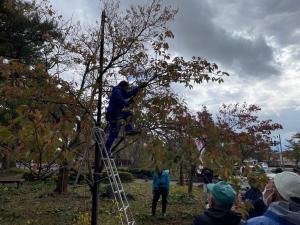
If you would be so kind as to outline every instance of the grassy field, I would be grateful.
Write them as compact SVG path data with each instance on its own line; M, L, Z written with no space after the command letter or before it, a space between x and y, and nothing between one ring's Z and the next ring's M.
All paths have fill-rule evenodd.
M18 189L12 185L0 186L0 225L24 225L28 224L37 225L82 225L89 224L90 214L89 216L90 206L90 194L86 185L78 186L69 185L69 193L60 195L53 192L55 186L54 182L26 182L23 186ZM161 202L159 202L157 210L157 216L153 218L150 214L151 200L152 196L151 189L151 181L146 182L143 180L136 180L133 182L124 184L125 190L133 196L135 200L130 200L130 206L134 215L137 224L154 225L170 224L175 225L186 225L191 224L193 217L203 211L203 204L201 191L199 187L194 187L193 196L187 195L187 187L172 184L169 199L166 218L161 217ZM101 225L109 225L120 224L117 216L116 208L111 198L100 198L100 221ZM105 188L103 183L102 188Z

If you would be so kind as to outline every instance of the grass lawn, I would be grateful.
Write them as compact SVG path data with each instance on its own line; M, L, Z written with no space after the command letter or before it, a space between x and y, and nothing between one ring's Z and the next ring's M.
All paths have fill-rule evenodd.
M90 217L89 213L91 205L90 193L86 185L78 186L69 185L69 193L60 195L53 192L55 186L54 182L40 182L26 182L23 186L18 189L13 185L9 185L0 186L0 225L24 225L28 224L37 225L82 225L89 224ZM195 215L199 214L203 209L203 205L201 190L198 186L194 188L192 197L187 194L187 186L180 186L172 184L168 201L167 214L166 218L161 217L161 202L158 203L157 216L155 217L150 216L151 198L152 198L151 187L151 181L136 180L133 182L124 184L125 192L133 195L134 199L129 201L131 209L134 215L137 224L154 225L172 225L187 225L191 223ZM109 225L120 224L113 201L107 198L100 198L100 225Z

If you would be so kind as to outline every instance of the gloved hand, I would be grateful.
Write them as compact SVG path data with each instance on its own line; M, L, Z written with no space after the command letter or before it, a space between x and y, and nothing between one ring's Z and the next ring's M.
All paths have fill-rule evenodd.
M145 88L147 86L147 82L143 82L138 86L141 88Z

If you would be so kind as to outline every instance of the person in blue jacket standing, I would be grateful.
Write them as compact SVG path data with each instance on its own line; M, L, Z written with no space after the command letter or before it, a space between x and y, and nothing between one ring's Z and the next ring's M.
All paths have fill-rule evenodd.
M153 194L152 207L152 216L155 216L156 209L157 203L160 197L161 195L162 197L162 215L164 216L166 215L167 199L169 193L170 187L170 181L169 170L162 170L158 168L156 168L156 170L153 175L153 179L152 190Z
M130 120L133 115L131 111L126 111L122 109L130 106L133 102L133 98L142 88L146 87L147 83L143 83L139 86L130 90L128 81L121 81L118 85L113 88L112 93L109 99L109 103L106 114L106 119L108 123L109 131L108 139L105 144L108 156L111 157L111 148L115 140L118 136L121 126L121 120L125 120L127 124L125 125L125 129L126 135L132 135L140 133L132 127Z

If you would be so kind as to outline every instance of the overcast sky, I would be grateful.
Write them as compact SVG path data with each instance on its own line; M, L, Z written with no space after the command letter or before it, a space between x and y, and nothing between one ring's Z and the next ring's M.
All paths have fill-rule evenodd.
M185 57L200 56L215 62L224 70L231 74L222 85L214 84L207 84L196 87L192 90L185 90L180 87L175 87L186 100L191 109L195 111L206 105L211 112L216 112L221 104L244 102L258 104L262 109L261 118L270 119L283 125L284 129L273 135L281 134L283 139L290 138L293 133L300 132L300 42L300 0L294 0L170 0L166 0L165 3L178 7L179 11L174 21L171 25L175 38L171 43L171 50L173 54L180 55ZM50 0L56 10L67 18L73 16L74 21L79 20L83 24L93 24L99 15L99 0ZM126 7L133 3L139 2L144 3L148 1L128 0L121 0L122 7Z

